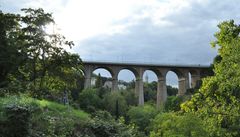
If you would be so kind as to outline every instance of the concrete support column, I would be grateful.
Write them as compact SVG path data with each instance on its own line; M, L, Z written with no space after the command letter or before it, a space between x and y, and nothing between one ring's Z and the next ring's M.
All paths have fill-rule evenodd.
M135 97L138 97L139 87L139 83L138 79L136 79L135 84L135 89L134 94L135 92Z
M140 78L136 80L137 85L136 86L138 90L138 102L139 106L143 106L144 104L144 97L143 84L143 80L144 79Z
M116 67L112 67L111 69L112 81L112 89L110 90L114 91L118 91L118 75L120 71L120 68Z
M110 90L114 91L118 91L118 80L117 75L114 75L112 79L112 89Z
M190 87L189 72L187 71L185 72L184 72L182 77L179 78L179 88L178 95L184 95L186 93L187 89L191 88Z
M186 82L185 78L180 78L178 82L179 84L178 95L180 95L180 96L185 94L187 89L186 86Z
M192 75L191 78L191 88L195 88L197 84L197 81L201 79L200 76L201 75Z
M84 89L92 87L91 86L91 79L92 69L88 66L86 66L85 69L85 77L84 75L85 79L84 84Z
M138 104L139 106L143 106L144 104L144 98L143 83L143 72L144 72L143 68L139 68L135 69L138 71L135 73L136 80L135 85L135 92L138 98Z
M157 109L158 109L162 106L163 106L167 99L167 94L166 79L165 78L161 78L158 80L157 89Z

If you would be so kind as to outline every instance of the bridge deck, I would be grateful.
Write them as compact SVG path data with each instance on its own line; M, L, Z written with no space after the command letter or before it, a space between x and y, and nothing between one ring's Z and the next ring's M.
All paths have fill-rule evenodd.
M209 65L192 64L184 64L186 65L182 64L162 64L146 63L130 62L119 62L103 61L83 61L83 64L101 65L105 65L122 66L133 66L150 67L161 67L166 68L170 67L181 68L208 68L211 66Z

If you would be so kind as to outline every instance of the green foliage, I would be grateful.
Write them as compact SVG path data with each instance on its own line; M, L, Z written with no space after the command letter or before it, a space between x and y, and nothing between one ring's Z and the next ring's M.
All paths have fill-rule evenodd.
M0 11L0 57L0 88L2 88L8 85L7 77L9 73L15 72L16 71L18 67L25 58L25 55L20 53L17 49L21 47L20 46L17 39L18 32L20 28L20 26L19 22L20 18L19 15L11 14L6 14L1 12L3 11Z
M138 105L138 98L135 96L134 89L130 89L132 90L128 89L126 90L120 91L122 96L123 96L126 101L127 105L130 106L134 106Z
M101 78L100 72L96 78L96 82L95 87L98 88L102 87L103 85L102 76Z
M183 97L181 96L169 96L167 99L166 103L165 104L165 110L168 111L179 111L181 109L180 105L183 101Z
M217 39L215 42L220 46L219 50L219 54L221 57L221 61L215 62L214 67L214 71L215 75L204 79L202 86L197 93L195 93L191 100L183 104L182 105L182 109L186 112L194 112L199 115L205 120L205 124L209 126L208 130L211 131L211 136L217 137L220 136L227 136L231 137L240 136L240 120L240 105L240 70L240 42L239 38L240 26L235 24L232 20L228 22L224 22L219 25L220 31L215 34Z
M28 135L29 134L29 130L30 124L29 125L30 118L30 114L31 114L28 108L23 107L19 106L11 105L12 106L7 106L4 108L5 112L5 119L4 121L0 120L1 125L0 128L0 135L3 136L11 137L20 136L24 137ZM15 126L17 125L22 125L20 126Z
M225 21L219 24L218 27L221 30L216 33L215 33L214 37L215 36L217 40L214 41L210 44L214 47L217 46L224 47L226 43L231 43L232 40L238 37L239 37L240 30L240 26L235 24L233 19L229 21ZM222 54L221 49L220 47L220 52L218 53Z
M158 114L152 121L151 125L152 129L151 130L150 137L206 137L208 136L203 125L203 123L200 118L190 113L185 115L178 115L174 113L160 113L162 114Z
M85 89L79 94L79 98L78 100L80 107L81 108L86 111L91 112L93 112L98 109L103 108L102 101L103 100L99 97L96 89L92 89L88 88L90 89Z
M167 85L167 95L170 96L176 96L178 92L178 88L173 87L169 85Z
M144 83L144 101L146 102L151 101L149 102L155 103L156 102L157 88L157 84L154 80L154 82L148 83Z
M57 103L51 102L44 100L38 100L24 96L9 96L11 97L0 98L0 127L1 125L0 134L2 136L7 136L12 137L19 136L23 137L32 136L37 137L50 136L48 137L60 136L64 137L73 135L74 127L75 124L83 123L84 121L88 121L89 115L82 111L76 110L69 106L65 106Z
M127 103L123 95L119 92L112 92L110 93L105 95L104 100L104 104L103 102L104 106L105 110L106 110L112 114L112 115L116 115L123 116L126 114L128 107Z
M67 52L63 47L68 46L73 47L73 42L66 40L63 35L46 33L46 26L54 23L54 21L51 14L45 13L43 9L21 9L25 13L20 15L0 13L0 26L1 30L0 35L0 44L1 48L0 55L0 88L4 88L12 92L25 92L29 91L35 97L42 98L46 98L46 96L60 96L60 92L65 88L71 89L76 86L77 77L81 76L81 61L78 55Z
M126 126L123 122L119 121L119 122L114 120L114 119L108 112L104 111L97 111L95 114L95 115L89 123L88 122L86 127L87 127L89 130L87 134L88 136L90 132L91 133L90 136L95 137L115 137L113 136L122 137L137 137L134 133L134 129L131 129Z
M127 114L130 119L130 123L136 124L136 126L138 126L140 131L145 131L143 132L148 133L148 131L147 127L149 126L151 119L153 119L156 115L157 113L156 108L150 105L145 105L143 106L134 106L130 107L130 108Z

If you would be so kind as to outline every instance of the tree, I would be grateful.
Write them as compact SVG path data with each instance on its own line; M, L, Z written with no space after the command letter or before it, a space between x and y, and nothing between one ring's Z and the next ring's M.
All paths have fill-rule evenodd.
M157 88L157 82L152 82L150 83L144 83L144 99L147 103L149 101L153 103L156 102Z
M129 116L130 122L131 123L136 124L139 128L140 131L144 131L147 135L149 132L150 131L146 128L149 126L151 119L153 119L156 115L157 113L156 108L150 105L146 105L142 106L132 106L127 113L128 118Z
M80 107L81 108L86 111L90 112L94 112L99 109L101 108L101 109L103 108L102 103L102 101L98 95L96 89L84 89L79 95L79 101L78 99Z
M183 97L181 96L171 96L167 97L167 102L166 100L165 106L164 106L166 111L179 111L181 109L180 106L180 105L183 101Z
M167 85L167 92L168 96L176 96L178 92L178 88L173 87L169 85Z
M7 77L9 74L10 73L15 72L20 64L25 60L25 55L21 53L22 52L18 50L20 47L19 42L17 39L18 34L19 36L20 24L19 25L20 16L18 15L12 14L6 13L8 14L3 13L0 11L0 57L0 88L6 87L8 83Z
M110 93L105 95L104 98L103 103L104 101L104 105L103 105L105 109L106 110L112 114L113 115L125 116L127 111L128 107L127 103L123 95L122 96L120 92L112 92Z
M203 123L200 118L199 118L194 115L189 113L184 115L178 115L174 113L159 113L152 121L151 126L151 130L150 137L204 137L208 136L203 124Z
M59 92L65 88L69 89L76 86L77 76L81 76L81 60L78 54L72 54L66 51L63 47L66 46L73 47L73 41L67 41L63 35L57 34L51 34L46 32L46 26L54 22L51 14L45 13L43 9L21 9L24 13L23 15L5 14L1 12L1 20L0 24L2 29L1 30L1 46L5 49L0 51L5 53L1 54L0 67L1 65L1 78L0 83L4 82L7 79L9 83L9 90L24 91L30 91L33 96L41 98L53 91L55 92ZM11 55L10 60L6 59L7 55Z
M95 87L98 88L102 87L103 85L102 78L100 73L98 73L98 76L96 78L96 82Z
M240 40L239 36L240 30L240 26L235 24L233 20L221 23L218 26L221 30L214 35L217 39L214 43L213 41L214 46L219 46L218 53L222 60L214 63L214 71L215 75L204 79L202 86L197 93L195 93L191 100L186 102L182 105L182 109L186 112L193 112L201 116L204 120L206 125L211 125L208 129L212 135L209 136L229 136L231 137L240 136L240 120L239 122L240 116L240 79Z

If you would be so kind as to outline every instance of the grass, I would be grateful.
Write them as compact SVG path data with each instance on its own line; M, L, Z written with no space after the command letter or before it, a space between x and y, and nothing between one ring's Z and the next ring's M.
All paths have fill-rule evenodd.
M68 105L65 105L50 101L44 100L40 100L25 96L26 95L22 95L18 96L10 96L2 98L0 98L0 112L2 111L4 107L13 106L18 106L25 107L29 108L33 110L35 109L39 109L43 111L42 112L48 113L54 115L61 115L65 117L69 116L74 117L80 120L85 120L89 118L89 114L81 110L79 110L75 109Z

